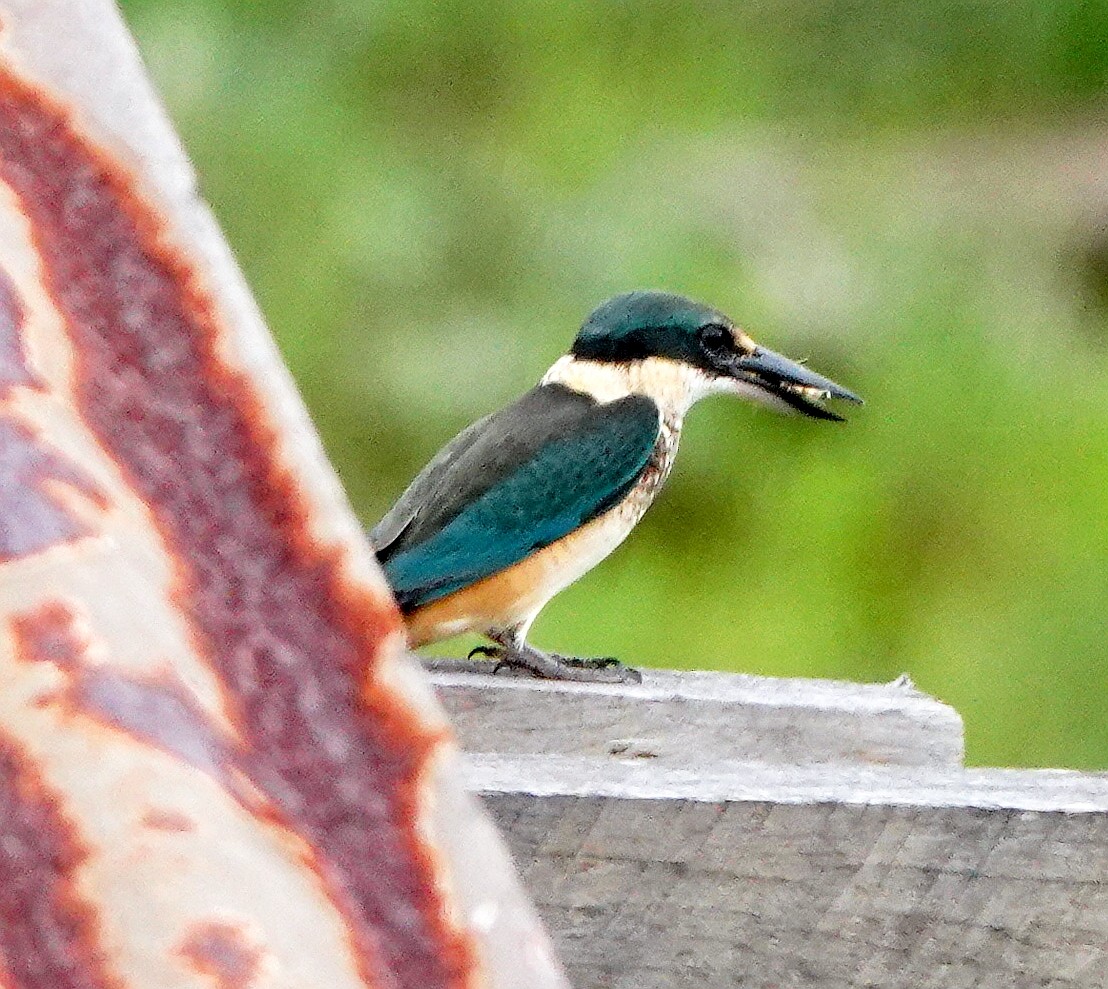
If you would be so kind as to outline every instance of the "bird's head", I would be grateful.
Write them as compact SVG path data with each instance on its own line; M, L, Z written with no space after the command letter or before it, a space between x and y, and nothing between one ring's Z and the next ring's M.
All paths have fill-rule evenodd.
M684 297L659 291L637 291L614 296L592 312L577 335L570 353L577 359L599 362L624 363L655 358L686 364L704 377L706 390L730 392L779 408L791 409L814 418L841 421L843 417L825 407L824 402L832 397L860 404L862 400L848 390L796 362L760 346L722 312Z

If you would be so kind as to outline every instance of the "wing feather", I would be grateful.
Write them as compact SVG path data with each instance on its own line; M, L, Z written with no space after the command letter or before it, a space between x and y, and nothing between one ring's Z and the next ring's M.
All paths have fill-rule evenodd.
M532 390L511 406L469 427L434 458L370 535L402 609L411 610L507 568L566 535L614 505L629 491L649 462L658 435L660 412L652 400L638 394L601 405L590 397L560 385L544 385Z

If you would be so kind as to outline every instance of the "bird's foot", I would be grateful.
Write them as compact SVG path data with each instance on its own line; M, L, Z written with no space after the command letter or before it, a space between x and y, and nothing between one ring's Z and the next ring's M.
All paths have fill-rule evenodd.
M528 672L532 675L541 678L582 682L617 683L642 683L642 675L638 670L625 666L615 657L586 658L570 657L540 651L524 643L491 646L479 646L470 651L467 658L471 659L476 655L486 656L495 661L494 673L502 669Z

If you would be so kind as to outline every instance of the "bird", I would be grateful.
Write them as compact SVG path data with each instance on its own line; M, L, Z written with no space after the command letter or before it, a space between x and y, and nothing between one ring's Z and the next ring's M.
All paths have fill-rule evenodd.
M490 642L471 651L500 667L551 679L603 682L640 682L640 673L610 657L580 658L541 651L526 640L532 623L548 601L607 557L639 522L671 472L686 414L699 398L726 393L819 420L844 421L827 403L831 398L861 404L859 396L796 361L761 346L723 312L683 296L653 289L618 294L592 310L568 350L522 397L464 429L434 456L370 533L370 541L399 606L412 649L464 633L477 633Z

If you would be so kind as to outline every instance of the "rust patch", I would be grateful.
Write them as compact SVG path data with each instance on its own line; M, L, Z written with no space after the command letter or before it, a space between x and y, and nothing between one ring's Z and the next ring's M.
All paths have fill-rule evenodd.
M151 808L144 813L142 820L143 825L152 830L180 833L196 831L195 821L181 812L163 809Z
M222 921L192 925L177 952L195 970L209 977L217 989L250 989L259 971L262 957L262 950L250 941L240 926Z
M82 663L87 645L77 631L74 612L61 601L53 600L44 603L32 611L15 615L9 620L15 642L17 655L22 661L50 663L69 673L75 672Z
M151 513L178 571L177 602L193 629L198 651L219 676L242 743L235 765L270 801L278 822L314 851L313 866L343 917L365 983L419 989L462 989L475 979L476 955L471 935L453 925L442 895L433 851L418 830L421 776L439 740L375 674L381 642L402 627L395 607L343 577L341 549L322 545L312 536L296 479L280 464L267 412L244 378L221 362L215 345L226 333L189 262L169 246L162 219L136 192L132 176L83 138L65 111L11 73L0 72L0 178L13 190L30 222L46 286L64 320L74 352L76 403L85 422Z
M124 983L111 971L99 941L99 923L95 908L77 894L73 877L88 856L77 833L61 811L61 796L50 791L39 775L31 757L10 737L0 732L0 822L4 823L0 851L0 967L13 989L124 989Z

